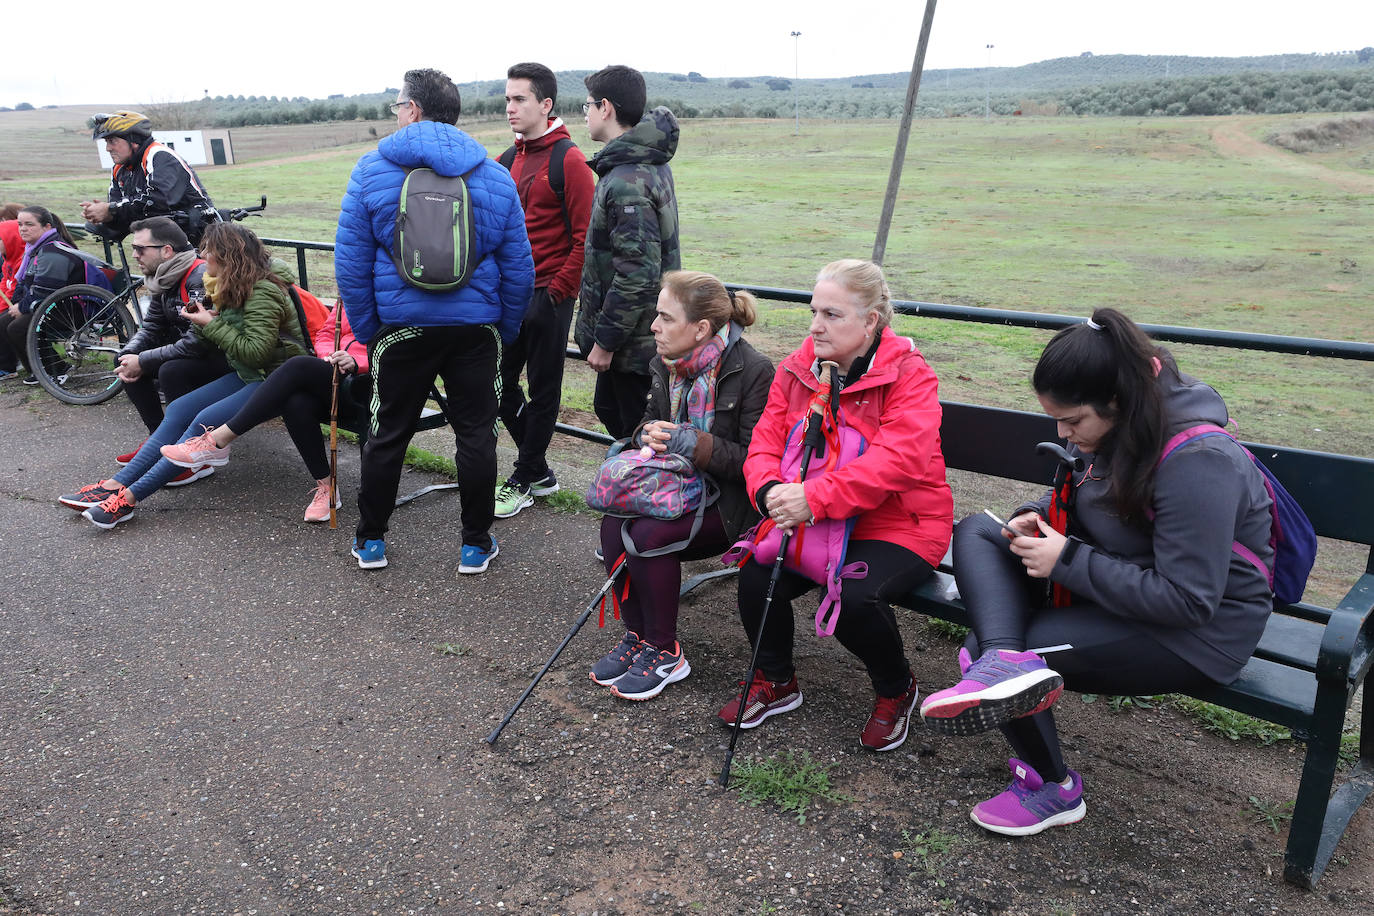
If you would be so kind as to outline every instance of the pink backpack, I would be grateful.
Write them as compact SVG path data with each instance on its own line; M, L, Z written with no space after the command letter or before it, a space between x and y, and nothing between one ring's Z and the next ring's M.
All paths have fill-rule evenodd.
M863 578L869 570L865 562L845 564L848 540L858 517L854 516L844 519L825 519L797 528L788 543L783 567L824 586L825 592L815 617L816 634L821 637L833 635L838 620L843 580ZM752 528L722 556L721 562L741 566L752 558L769 565L776 560L782 541L782 533L770 518L765 518ZM818 479L830 471L846 465L866 450L866 439L856 430L844 424L837 410L837 436L827 433L826 455L813 455L808 471L808 479ZM799 477L805 422L804 417L790 431L780 465L780 480L796 482Z

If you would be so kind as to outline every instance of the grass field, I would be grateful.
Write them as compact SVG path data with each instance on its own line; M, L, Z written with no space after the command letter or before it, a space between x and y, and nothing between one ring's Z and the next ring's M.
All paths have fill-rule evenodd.
M1086 315L1095 306L1117 305L1139 321L1366 341L1374 312L1374 266L1367 215L1374 192L1371 140L1300 154L1263 143L1264 137L1332 116L1228 118L925 120L916 122L885 265L898 298ZM674 167L680 201L685 264L739 282L807 289L818 266L835 257L869 255L890 164L894 122L806 121L796 137L790 121L686 121ZM1374 365L1195 347L1177 347L1181 365L1223 390L1246 437L1324 450L1374 455ZM251 225L264 236L331 241L341 193L353 162L390 123L351 123L234 130L235 147L247 163L202 170L207 185L220 205L244 204L268 194L268 214ZM102 194L106 183L81 125L87 110L0 113L0 199L39 202L74 217L78 200ZM945 397L1030 408L1027 373L1047 333L921 318L902 318L898 329L915 337L940 375ZM768 306L755 333L764 350L779 357L805 335L805 308ZM510 141L503 121L463 125L495 154ZM568 405L589 407L588 379L571 372ZM309 266L316 289L329 293L329 256L320 254ZM590 153L584 125L574 124L574 135Z

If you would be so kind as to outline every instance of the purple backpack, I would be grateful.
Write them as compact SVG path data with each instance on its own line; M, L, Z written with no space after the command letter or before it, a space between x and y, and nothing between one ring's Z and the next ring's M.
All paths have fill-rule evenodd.
M1301 600L1317 551L1317 541L1313 526L1295 499L1257 458L1224 429L1209 423L1186 429L1172 437L1164 446L1157 468L1179 447L1195 439L1222 435L1239 445L1262 475L1271 500L1271 525L1270 545L1274 552L1274 568L1270 570L1254 552L1238 541L1233 542L1232 549L1264 573L1276 600L1283 604L1293 604Z
M833 635L840 611L840 599L843 580L862 578L869 572L865 562L845 564L848 539L857 520L857 516L844 519L823 519L797 528L788 543L783 567L824 586L825 592L815 617L816 634L821 637ZM753 557L766 564L774 563L781 546L782 533L768 517L753 527L722 556L721 562L741 566ZM858 457L866 448L866 441L856 429L839 424L839 454L831 456L814 455L808 470L808 479L816 479ZM796 481L799 476L805 421L804 417L790 432L780 466L780 480Z

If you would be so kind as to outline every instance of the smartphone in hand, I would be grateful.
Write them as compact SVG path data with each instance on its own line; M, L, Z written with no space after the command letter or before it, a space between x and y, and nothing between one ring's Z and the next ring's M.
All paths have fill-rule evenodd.
M1012 537L1016 537L1023 536L1022 533L1010 527L1004 520L999 517L989 509L985 509L983 513L999 525L1005 533Z

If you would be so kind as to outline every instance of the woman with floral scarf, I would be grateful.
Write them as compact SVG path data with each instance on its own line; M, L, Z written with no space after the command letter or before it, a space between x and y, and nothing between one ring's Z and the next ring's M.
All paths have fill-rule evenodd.
M757 516L744 493L743 463L755 426L763 411L773 374L772 363L742 338L743 329L755 323L756 299L748 292L729 292L716 277L697 271L673 271L664 275L652 329L658 354L650 363L651 386L643 420L630 436L631 443L658 453L670 452L685 457L719 488L719 498L704 511L699 530L692 536L695 512L673 520L605 516L601 530L602 553L609 575L624 554L629 584L617 587L621 617L627 629L620 642L592 667L590 679L626 699L647 700L660 694L666 685L684 679L692 671L676 635L682 561L720 555ZM639 554L688 540L682 550L653 557L629 555L624 546L623 527Z

